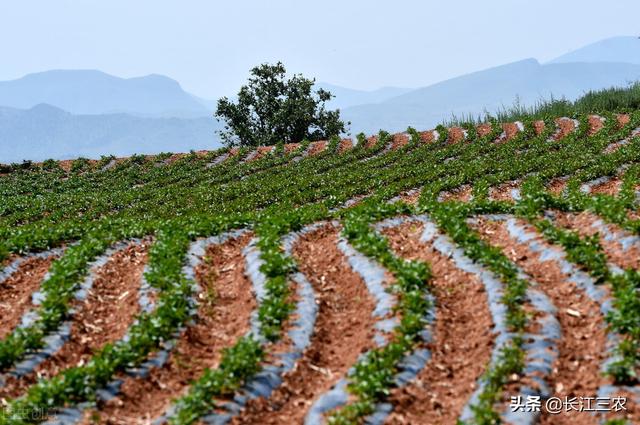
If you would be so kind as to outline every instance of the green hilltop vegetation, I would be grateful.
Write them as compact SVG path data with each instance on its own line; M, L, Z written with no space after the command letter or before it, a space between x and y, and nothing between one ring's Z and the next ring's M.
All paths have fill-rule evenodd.
M394 136L384 131L369 139L360 134L353 146L335 137L325 142L280 143L269 149L231 148L178 155L135 156L118 159L31 162L2 166L0 180L0 265L20 256L64 246L64 254L54 261L41 287L42 297L34 322L10 330L0 341L0 370L6 372L47 344L45 340L73 315L73 296L89 271L89 264L120 240L153 237L145 278L159 295L154 310L140 313L128 331L128 338L99 348L86 363L75 365L29 385L22 396L5 400L0 425L42 422L42 416L23 414L95 403L98 392L122 372L143 363L192 319L193 281L182 273L190 243L236 229L250 229L256 237L266 279L265 293L258 308L260 335L242 337L222 353L221 361L189 384L188 390L176 401L169 423L191 424L215 410L219 399L229 398L264 367L275 344L281 341L295 305L291 278L298 269L295 259L282 249L282 237L313 223L338 220L343 237L360 252L384 267L396 281L386 289L399 300L394 312L400 319L389 340L362 355L347 378L350 398L346 404L325 414L331 424L361 423L389 396L404 357L423 346L419 333L430 325L424 317L435 301L424 295L432 290L433 271L429 263L404 259L373 225L387 218L427 215L471 260L494 273L505 287L500 301L505 307L507 328L514 336L479 378L485 383L466 423L487 424L501 423L506 388L513 375L526 376L525 333L533 317L527 311L528 282L519 275L514 260L480 236L467 219L486 214L506 214L532 224L544 240L561 248L570 262L612 293L612 312L606 317L608 332L618 335L614 358L604 373L616 385L637 386L640 363L640 276L635 269L616 274L608 268L602 241L562 226L545 213L550 210L571 213L588 211L631 235L640 235L636 191L640 184L640 137L634 132L640 125L640 84L588 94L576 102L554 101L529 109L516 106L493 117L455 119L428 132L414 129ZM600 178L620 180L617 193L588 193L583 186ZM495 199L493 190L509 183L519 191L510 199ZM521 124L515 133L507 134L502 124L517 121ZM549 190L555 181L563 181L562 192ZM611 417L610 423L625 423L626 417ZM409 203L407 193L419 193L418 199ZM455 196L468 187L469 199Z
M626 87L615 87L607 89L589 91L583 96L574 101L563 99L557 99L543 100L530 107L523 106L516 103L510 107L506 107L494 114L486 114L475 117L471 116L454 117L446 123L449 125L458 125L468 122L482 123L492 119L496 119L501 122L511 122L524 119L543 119L549 117L568 117L583 114L609 112L616 111L621 112L637 110L640 105L640 82L635 82Z

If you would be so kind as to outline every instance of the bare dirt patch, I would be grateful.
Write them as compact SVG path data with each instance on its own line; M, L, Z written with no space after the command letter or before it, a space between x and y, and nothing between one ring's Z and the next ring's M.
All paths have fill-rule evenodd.
M450 201L454 200L467 202L471 200L472 194L472 187L469 185L464 185L460 187L446 192L442 194L442 198L443 202Z
M305 274L313 285L319 307L314 333L310 345L291 373L285 375L283 384L274 391L269 399L252 400L240 416L233 420L233 424L285 424L302 423L306 413L315 399L332 387L357 360L358 356L372 348L375 322L372 314L376 305L359 275L352 271L344 256L337 247L338 230L331 226L326 226L301 238L294 247L294 254L301 272Z
M407 191L403 192L399 195L401 200L402 201L406 203L411 205L415 205L418 203L421 193L421 189L417 189L415 190Z
M616 176L617 177L612 177L609 181L595 185L591 187L591 194L598 194L617 195L620 191L623 182L622 179Z
M533 123L535 134L538 135L542 134L545 129L546 125L544 121L542 120L538 120Z
M604 123L601 117L594 115L590 115L588 118L589 127L589 131L588 132L589 136L592 136L596 134L603 128L604 128Z
M288 143L284 145L284 150L285 154L290 154L296 150L301 146L301 143Z
M369 136L371 137L367 137L365 141L365 147L368 148L373 148L376 144L378 141L378 137L376 136Z
M251 160L251 161L255 161L260 159L264 157L275 149L275 147L273 146L258 146L256 149L256 154Z
M312 156L317 154L323 151L327 148L329 142L325 141L317 141L319 142L315 142L311 143L309 151L309 156Z
M6 338L15 328L20 322L22 316L33 307L31 295L39 289L42 282L55 257L50 257L45 259L33 257L23 262L16 271L3 282L0 282L0 339Z
M419 132L420 138L420 140L424 143L433 143L435 140L434 130L430 130L430 131Z
M630 115L628 114L619 114L616 116L618 124L618 128L621 128L628 124L630 121Z
M408 144L409 142L409 138L406 134L402 133L398 133L400 134L395 134L394 133L392 142L391 147L392 150L398 149Z
M391 424L454 424L475 388L476 381L488 366L493 346L492 321L484 288L478 278L457 268L451 259L442 255L431 246L420 242L423 225L414 223L408 223L383 231L394 251L402 258L429 262L433 275L431 282L432 292L436 299L436 319L433 329L433 340L427 346L433 355L416 379L406 386L392 391L389 400L394 406L394 411L386 422Z
M451 144L458 143L464 141L465 138L464 131L461 127L450 127L448 133L448 143Z
M478 125L476 130L479 137L483 137L491 133L492 128L490 124L486 123L485 123Z
M489 193L490 199L498 201L513 201L512 190L520 188L521 183L518 181L511 181L503 183L496 187L492 187Z
M552 194L557 195L561 194L565 189L567 186L567 178L563 178L559 177L560 178L555 178L550 181L547 185L547 190L552 193Z
M508 141L516 137L520 130L517 124L515 123L503 123L502 126L504 133L504 141Z
M339 144L338 149L338 153L342 153L353 148L353 141L350 139L342 139Z
M569 119L565 118L557 118L555 121L559 131L555 136L555 140L559 140L562 139L571 133L576 129L573 121Z

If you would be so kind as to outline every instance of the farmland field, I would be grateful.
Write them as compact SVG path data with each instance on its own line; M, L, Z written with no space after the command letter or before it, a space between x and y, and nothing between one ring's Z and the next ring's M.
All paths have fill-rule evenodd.
M82 424L297 424L640 424L640 273L640 111L475 124L377 136L260 148L69 161L15 164L0 170L0 424L47 423ZM548 400L575 401L555 412Z

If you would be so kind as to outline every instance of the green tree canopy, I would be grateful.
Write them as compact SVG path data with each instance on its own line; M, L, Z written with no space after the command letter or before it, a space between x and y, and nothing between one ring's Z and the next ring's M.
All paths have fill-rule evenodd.
M334 96L329 92L322 89L314 90L315 79L306 79L299 73L287 79L285 66L280 62L274 65L266 63L253 68L247 85L242 86L235 102L225 97L219 99L215 116L226 124L220 134L226 146L251 146L274 145L280 142L288 143L301 141L306 139L311 141L327 139L345 132L345 124L340 118L340 110L327 110L324 104Z

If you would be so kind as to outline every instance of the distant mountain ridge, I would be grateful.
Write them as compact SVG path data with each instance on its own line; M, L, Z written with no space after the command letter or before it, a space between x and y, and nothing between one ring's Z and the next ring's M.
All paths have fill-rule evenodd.
M173 117L188 118L210 116L210 111L193 96L182 89L178 82L167 77L155 74L132 78L120 78L96 70L54 70L27 75L19 79L0 82L0 105L21 109L28 109L43 103L52 105L75 114L91 114L128 113L133 115L157 117Z
M50 158L61 159L81 157L98 158L102 155L128 156L138 153L147 154L163 152L186 152L190 150L215 149L221 146L215 135L215 131L219 128L219 124L211 118L157 118L141 117L125 114L77 115L47 104L41 104L27 110L0 107L0 163L20 162L25 159L42 160Z
M108 154L123 155L220 147L220 141L215 132L222 127L212 116L216 101L200 98L183 90L175 80L156 74L128 79L112 76L99 71L59 70L31 74L16 80L0 82L0 163L20 161L26 159L67 158L81 156L97 157ZM573 100L590 90L621 86L640 79L640 40L634 37L614 37L581 48L543 64L534 59L528 59L471 73L417 89L389 87L371 91L356 90L325 83L316 83L337 96L329 102L329 108L340 108L344 119L351 122L351 135L363 131L370 134L382 129L393 132L404 131L409 125L419 129L430 129L452 116L477 115L511 106L517 98L522 105L530 106L543 99L564 97Z
M384 87L370 91L352 89L326 83L318 83L316 86L331 92L335 97L329 101L327 106L333 109L337 108L342 109L349 107L366 104L378 103L409 92L415 89L392 87Z
M640 37L625 36L623 37L614 37L605 39L588 45L568 53L552 60L548 63L566 63L585 62L589 63L600 62L630 63L640 65Z
M630 82L640 80L640 65L625 63L558 63L542 65L535 59L528 59L476 72L448 80L395 97L377 104L364 105L347 108L342 111L344 118L352 122L352 131L370 133L383 129L390 131L403 131L409 126L422 129L431 128L452 116L479 115L485 111L494 112L514 104L517 98L520 104L530 106L543 99L549 99L552 95L556 98L576 99L588 91L607 88L614 86L625 86Z

